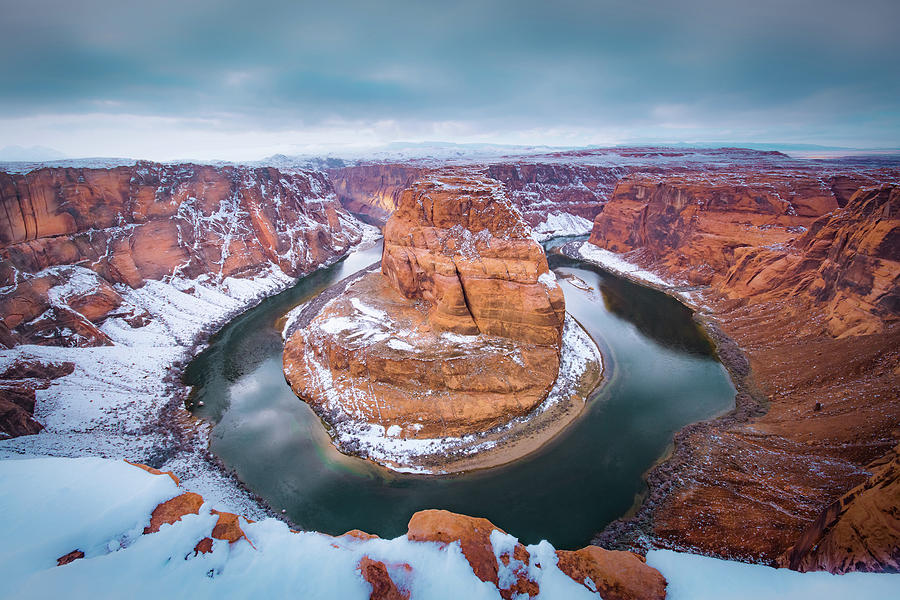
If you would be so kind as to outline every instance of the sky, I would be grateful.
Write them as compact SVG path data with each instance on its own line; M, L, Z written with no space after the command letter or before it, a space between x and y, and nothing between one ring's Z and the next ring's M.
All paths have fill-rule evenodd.
M689 142L781 142L871 148L900 146L900 0L683 0L673 1L393 0L252 0L0 0L0 146L43 146L71 156L122 156L163 160L182 158L247 160L270 155L324 152L401 141L437 140L460 143L535 144L567 146Z

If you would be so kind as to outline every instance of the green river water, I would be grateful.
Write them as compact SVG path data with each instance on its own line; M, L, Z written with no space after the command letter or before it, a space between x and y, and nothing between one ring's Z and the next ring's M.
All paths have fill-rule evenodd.
M186 369L184 383L194 386L191 399L193 413L213 423L210 448L249 487L303 528L337 535L355 527L387 538L403 534L410 516L417 510L434 507L486 518L529 544L545 538L562 550L582 547L608 523L626 513L646 487L641 475L665 452L676 430L733 408L735 391L723 366L716 359L711 345L692 320L691 311L663 293L633 284L585 263L549 253L550 266L559 276L574 274L593 288L585 291L560 278L569 311L599 343L605 364L604 380L577 421L538 452L503 467L451 476L429 477L398 474L335 451L320 420L286 385L281 368L282 342L277 322L289 311L345 277L380 259L380 244L303 278L292 288L265 301L228 323Z

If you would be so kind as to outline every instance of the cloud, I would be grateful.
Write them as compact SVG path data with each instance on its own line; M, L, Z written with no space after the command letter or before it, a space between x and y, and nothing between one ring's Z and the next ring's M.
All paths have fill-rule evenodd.
M438 131L459 141L489 134L509 139L548 134L554 139L529 139L530 144L559 140L657 136L677 131L686 136L749 135L768 140L791 134L797 140L880 145L900 143L900 39L892 29L900 19L900 4L892 0L816 0L729 2L723 0L554 2L523 0L437 2L397 0L389 4L342 0L325 3L267 0L250 3L233 0L160 1L156 2L81 0L77 10L62 0L3 1L0 25L0 114L17 126L3 132L3 143L31 144L28 127L53 139L41 143L71 150L79 123L93 122L109 133L109 152L126 146L143 155L163 146L160 132L128 124L169 118L186 125L175 138L213 138L207 120L235 145L260 136L274 140L315 133L324 145L358 128L361 136L397 135L409 140ZM141 135L116 143L116 135Z

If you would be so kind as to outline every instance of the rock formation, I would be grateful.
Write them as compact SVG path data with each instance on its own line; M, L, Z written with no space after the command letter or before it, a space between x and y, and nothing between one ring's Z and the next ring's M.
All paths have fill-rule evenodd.
M825 570L834 573L844 573L852 571L887 572L900 572L900 446L896 446L891 452L867 467L873 473L865 482L852 489L825 510L787 551L777 561L779 566L801 571Z
M45 389L50 386L52 380L71 374L74 369L74 363L44 363L37 361L15 361L0 374L0 439L40 433L44 426L33 418L36 400L36 390Z
M549 230L554 216L575 216L592 221L612 195L619 181L630 175L653 177L687 175L696 180L731 173L734 184L740 184L743 177L764 173L763 180L782 180L781 184L764 192L774 196L786 189L788 199L814 190L823 198L834 198L841 207L859 187L877 182L870 172L826 165L818 167L808 162L800 163L780 153L733 148L708 149L632 148L610 148L526 156L505 156L481 160L461 157L454 159L421 158L404 162L372 162L328 170L340 199L346 209L374 222L384 224L397 205L400 193L419 178L435 168L473 169L501 183L527 223L540 232L542 223L547 223ZM796 179L797 187L810 189L791 191L791 179Z
M142 287L143 282L177 276L189 279L204 277L221 282L224 278L253 276L274 265L289 276L301 275L338 256L361 237L357 222L341 209L325 176L320 173L283 173L271 168L256 169L194 165L165 165L141 162L133 166L110 169L45 168L23 174L0 173L0 332L0 343L8 347L21 343L88 346L110 343L98 326L111 315L127 318L134 327L141 327L143 315L120 311L122 289Z
M502 598L535 597L540 593L540 586L531 573L541 567L542 558L533 556L525 546L486 519L466 516L442 510L426 510L415 513L409 522L406 540L416 543L458 544L475 577L494 586ZM666 580L657 570L646 564L640 556L625 552L608 551L597 547L589 547L576 551L556 550L555 557L559 570L579 584L609 600L663 600L666 596ZM403 584L415 575L411 565L392 563L377 555L364 554L357 564L357 574L372 587L370 598L381 600L398 600L411 597ZM150 524L143 531L143 535L155 535L163 525L176 523L186 516L200 513L204 506L203 496L189 492L184 492L158 505L150 514ZM214 538L231 544L246 543L255 551L259 551L241 527L242 518L235 514L210 510L218 519L209 534L197 541L193 553L184 557L187 561L199 554L212 552ZM356 549L378 537L356 529L333 539L334 548L346 547ZM76 549L58 559L59 566L84 557L84 553ZM169 475L141 465L134 465L161 476ZM323 535L307 532L293 532L295 536ZM377 554L378 545L364 546ZM401 574L395 582L391 572Z
M788 247L748 247L739 249L722 285L723 293L732 298L747 298L750 303L766 299L801 295L825 309L827 330L834 336L862 335L884 331L885 326L900 320L900 186L886 185L876 188L861 189L852 196L844 207L821 217L811 224L805 234Z
M897 299L900 292L900 206L895 183L848 192L852 182L895 181L897 173L854 173L845 177L786 171L774 173L641 177L625 178L595 221L591 243L616 252L673 283L674 292L688 290L720 344L719 352L738 387L737 411L712 423L691 425L677 435L674 456L650 474L651 496L642 512L629 522L613 524L599 539L605 544L631 539L628 527L636 527L663 544L736 558L774 562L816 520L820 513L868 475L864 467L896 444L894 431L900 424L896 392L900 384L900 310Z
M496 540L496 533L507 534L486 519L456 514L445 510L425 510L414 514L408 525L407 539L420 542L458 543L477 578L496 586L503 598L510 599L519 594L535 597L540 591L538 584L529 578L527 567L534 559L522 543L514 543L508 549ZM666 581L660 573L646 564L643 558L630 552L611 551L593 546L576 551L556 550L557 566L562 572L591 591L598 592L602 598L610 600L652 600L666 598Z
M563 293L549 269L541 246L532 239L530 230L497 183L479 176L441 173L422 180L402 193L398 207L386 226L381 273L369 273L349 284L342 294L324 306L311 322L287 339L284 356L285 375L293 390L338 430L355 427L401 439L457 438L483 432L529 414L546 398L557 378L565 313Z
M372 164L328 170L328 175L342 205L345 209L366 219L373 224L383 225L398 205L400 194L420 176L424 169L402 164Z
M428 302L430 320L436 328L464 335L483 333L548 346L559 346L565 309L562 291L550 275L543 249L532 238L529 230L501 187L485 179L451 176L423 181L404 193L399 206L386 226L382 271L405 298Z

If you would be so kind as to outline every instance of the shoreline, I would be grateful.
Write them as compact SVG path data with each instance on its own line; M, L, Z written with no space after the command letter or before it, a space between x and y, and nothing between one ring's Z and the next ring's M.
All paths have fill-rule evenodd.
M716 357L727 371L736 391L734 408L710 419L689 424L675 432L672 441L665 451L643 475L647 488L625 515L612 522L594 536L591 543L609 549L639 551L643 554L650 550L653 537L653 514L675 485L677 471L692 459L692 448L684 443L691 435L710 436L718 429L732 425L746 423L752 418L764 415L768 409L768 401L755 382L748 356L735 340L725 334L714 315L703 311L704 307L695 303L684 293L698 288L682 289L678 286L660 283L585 257L578 250L589 241L574 241L565 244L558 249L565 257L584 261L636 284L654 289L675 299L693 311L693 319L713 344Z
M147 309L153 318L147 330L121 330L113 320L104 325L112 331L115 345L89 348L22 345L0 352L0 364L22 360L49 363L74 362L75 373L55 380L50 387L39 392L36 414L46 427L40 434L10 438L0 443L0 460L48 456L69 457L91 456L127 460L178 472L186 489L199 493L215 505L259 520L268 516L293 523L253 491L208 448L212 424L197 418L184 407L192 388L181 381L187 367L232 320L292 287L303 278L335 264L378 240L365 229L361 240L302 275L291 277L270 267L245 278L226 279L224 286L201 279L151 281L143 288L132 292L125 300Z

